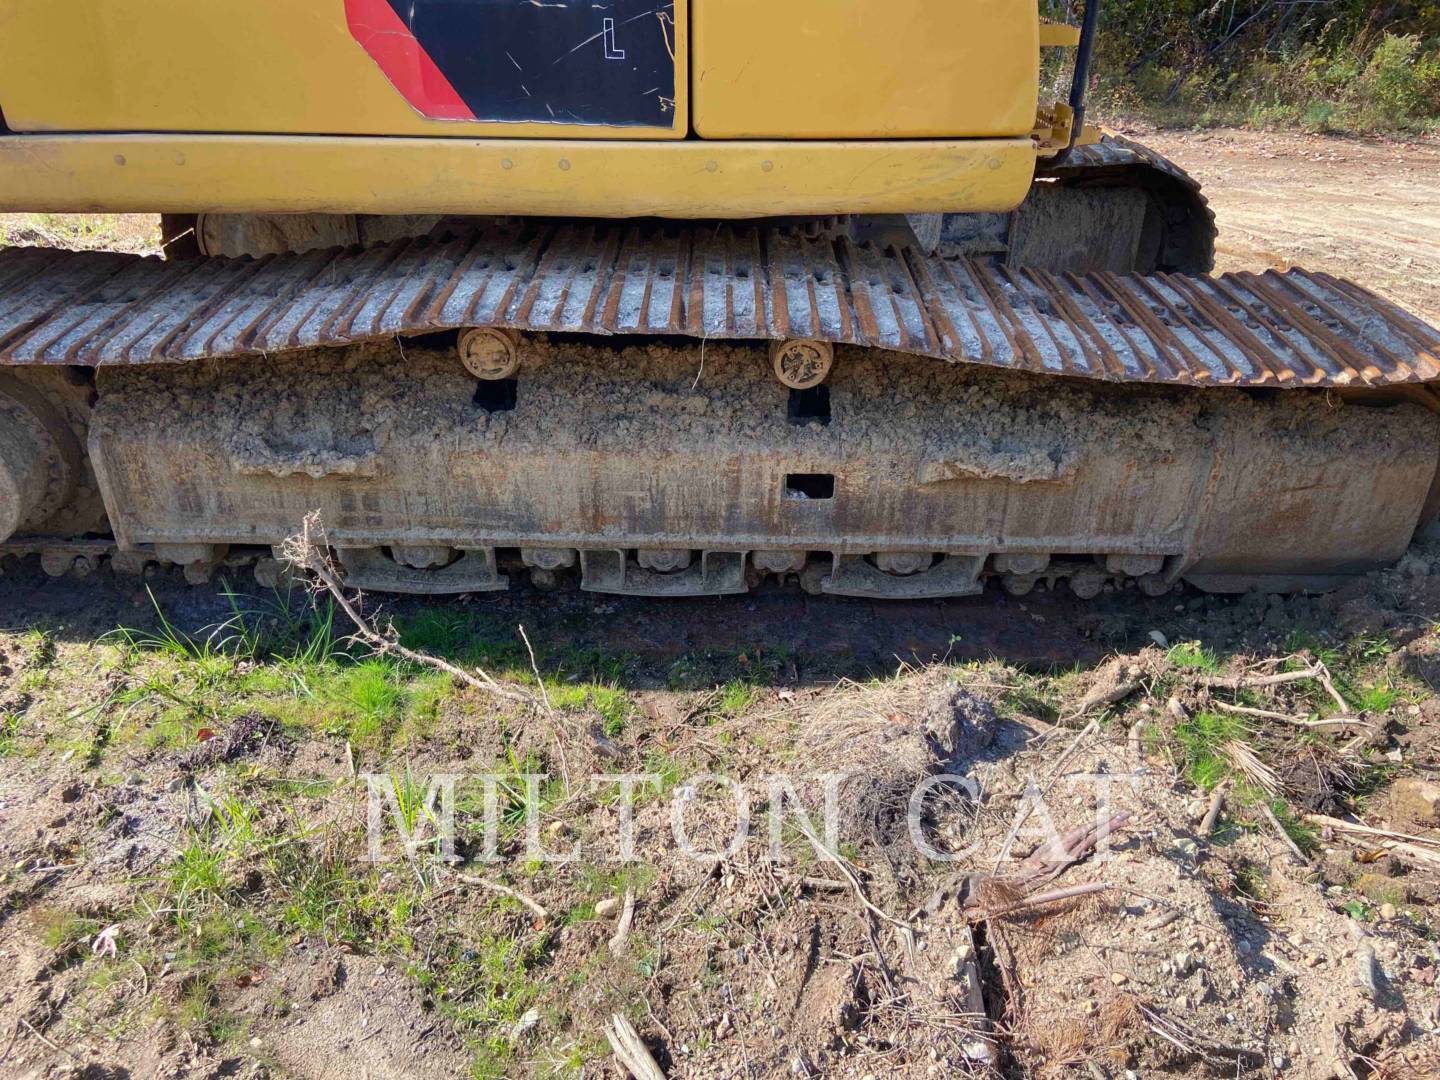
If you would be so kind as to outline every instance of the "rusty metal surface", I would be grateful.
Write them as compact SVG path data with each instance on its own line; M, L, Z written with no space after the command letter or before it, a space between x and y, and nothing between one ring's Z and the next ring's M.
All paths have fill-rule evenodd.
M1121 381L1254 386L1380 385L1440 378L1440 332L1345 280L1299 270L1207 277L1046 274L794 234L777 228L532 223L441 241L419 238L363 250L351 248L265 258L174 262L116 254L20 250L0 252L0 363L84 365L177 362L343 344L466 326L493 325L538 332L683 335L709 339L813 338L1039 373Z

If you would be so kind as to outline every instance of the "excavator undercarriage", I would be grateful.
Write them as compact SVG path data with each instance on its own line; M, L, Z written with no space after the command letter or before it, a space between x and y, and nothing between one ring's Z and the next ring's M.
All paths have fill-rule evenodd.
M1211 591L1320 589L1396 559L1434 510L1440 422L1428 384L1440 376L1440 334L1353 284L1301 271L1207 278L1215 227L1193 181L1142 147L1110 138L1042 172L1028 201L1012 215L950 215L937 222L853 218L757 223L384 220L388 243L365 218L193 220L197 257L160 259L33 250L0 252L0 553L38 553L52 574L175 563L194 581L247 562L270 584L283 573L275 549L315 510L351 586L438 595L503 589L519 573L548 588L570 576L589 591L663 596L742 593L768 576L795 577L809 591L864 597L920 598L977 594L992 580L1014 595L1063 582L1082 598L1129 585L1155 596L1184 581Z

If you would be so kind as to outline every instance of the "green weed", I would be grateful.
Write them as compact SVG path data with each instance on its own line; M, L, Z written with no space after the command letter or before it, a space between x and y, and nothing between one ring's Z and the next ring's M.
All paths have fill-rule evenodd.
M731 680L720 689L719 697L714 710L722 718L736 718L744 714L760 698L761 690L751 683L740 680Z
M1181 669L1211 673L1219 672L1220 666L1216 653L1196 641L1177 643L1168 650L1167 659L1172 666Z
M1175 727L1174 736L1184 750L1186 773L1192 783L1204 790L1211 790L1219 783L1231 775L1231 767L1223 751L1224 744L1232 740L1244 740L1249 734L1247 726L1237 716L1221 713L1199 713Z

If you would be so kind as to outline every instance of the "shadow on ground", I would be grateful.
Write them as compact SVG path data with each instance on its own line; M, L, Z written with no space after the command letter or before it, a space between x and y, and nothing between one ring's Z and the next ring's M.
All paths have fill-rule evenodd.
M767 586L747 596L686 599L645 599L587 594L574 588L546 594L520 584L505 593L448 598L366 597L367 613L400 628L406 644L451 660L505 662L507 653L522 649L517 628L524 624L544 672L598 657L623 660L626 689L674 685L677 662L703 683L707 664L714 663L718 678L732 677L735 663L753 663L777 682L810 684L890 673L899 665L996 659L1039 672L1091 667L1113 651L1148 644L1150 631L1183 624L1207 640L1206 626L1218 613L1220 626L1210 636L1229 638L1237 600L1183 591L1152 599L1131 590L1081 602L1063 589L1016 599L993 587L981 596L950 600L888 602L809 596L795 586ZM16 632L40 630L59 641L92 641L122 626L145 629L158 625L157 607L177 629L194 635L231 617L237 609L270 613L284 602L280 595L255 585L247 572L200 587L188 586L174 570L141 580L102 573L84 580L50 579L28 561L0 579L0 629ZM306 604L299 589L288 598L293 610Z

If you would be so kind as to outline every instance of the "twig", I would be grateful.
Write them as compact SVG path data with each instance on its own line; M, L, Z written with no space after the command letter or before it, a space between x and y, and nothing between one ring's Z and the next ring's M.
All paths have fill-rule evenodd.
M890 915L871 902L865 889L858 876L848 862L830 849L814 834L813 830L802 813L796 819L799 828L819 856L835 865L842 873L864 908L872 914L891 925L908 932L912 930L909 924Z
M1303 852L1285 829L1271 808L1267 803L1261 802L1261 811L1277 835L1285 843L1299 863L1303 865L1308 862Z
M1207 838L1212 834L1224 804L1226 793L1227 784L1223 782L1217 786L1212 795L1210 803L1200 825L1200 833L1202 837Z
M529 909L541 920L548 920L550 916L547 910L536 901L512 888L486 878L467 874L458 874L457 879L463 884L483 888L508 897L517 900Z
M3 1053L0 1053L0 1064L7 1060L17 1038L18 1038L19 1024L18 1022L12 1026L12 1033L10 1038Z
M410 662L440 670L475 688L505 700L533 704L532 696L503 686L481 668L473 674L443 660L408 649L392 638L381 634L371 626L351 602L324 551L328 544L315 540L315 534L319 533L323 542L323 528L318 512L312 512L303 520L301 533L287 538L282 547L283 556L290 565L313 573L334 598L356 628L358 637L377 652L397 656Z
M1197 680L1198 685L1211 689L1223 689L1232 691L1261 688L1309 680L1319 680L1324 672L1323 665L1318 665L1299 671L1283 672L1265 676L1209 676Z
M1277 720L1297 727L1308 728L1341 727L1349 726L1356 727L1369 727L1370 722L1358 717L1348 716L1332 717L1314 720L1307 720L1274 711L1235 705L1225 702L1215 701L1215 705L1222 710L1238 714Z
M609 941L608 945L610 953L617 957L623 954L633 924L635 903L635 893L633 888L627 888L624 899L623 909L614 935Z
M521 623L518 627L519 634L526 647L532 671L538 685L546 712L553 713L553 709L543 680L538 669L535 653L524 627Z
M636 1080L665 1080L665 1075L629 1020L617 1012L604 1030L607 1040L618 1063Z
M1305 815L1305 820L1311 823L1331 828L1335 830L1411 842L1416 844L1440 847L1440 841L1402 833L1374 828L1358 823L1348 822L1340 819L1312 813Z
M65 1054L73 1060L80 1060L77 1056L68 1049L52 1041L35 1028L23 1015L19 1020L34 1036L53 1051Z
M526 647L532 671L540 691L545 713L551 720L552 733L555 739L564 788L568 796L572 789L565 746L565 736L554 721L555 715L542 677L539 671L534 651L523 624L518 624L518 633Z
M1030 895L999 909L977 911L969 916L973 920L995 918L1018 911L1081 896L1095 894L1109 890L1111 885L1104 882L1094 882Z

